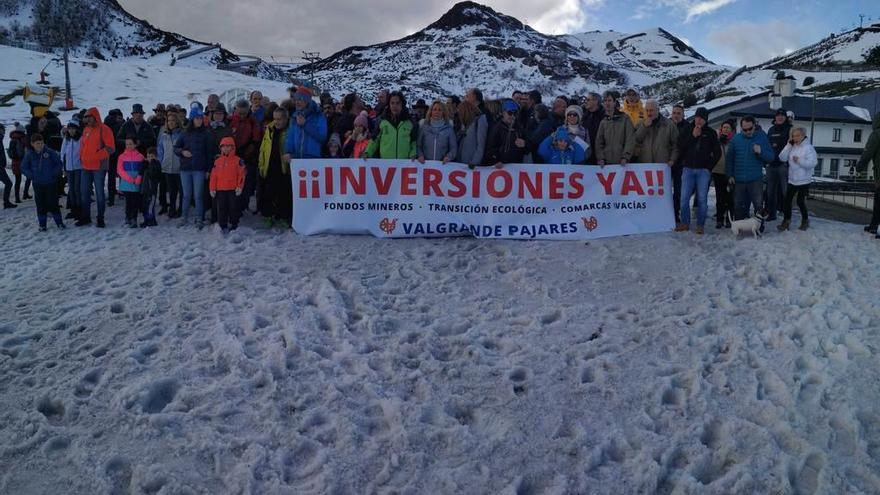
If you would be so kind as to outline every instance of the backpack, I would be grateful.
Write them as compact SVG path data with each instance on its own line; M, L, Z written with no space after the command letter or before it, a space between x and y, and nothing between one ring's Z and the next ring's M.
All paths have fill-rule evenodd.
M14 137L10 142L8 149L8 156L13 160L23 160L26 151L24 146L21 140Z

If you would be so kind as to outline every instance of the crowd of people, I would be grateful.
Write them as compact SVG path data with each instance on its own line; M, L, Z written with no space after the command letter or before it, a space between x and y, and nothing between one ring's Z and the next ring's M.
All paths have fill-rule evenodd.
M77 113L64 127L51 110L33 119L26 127L14 124L0 174L4 187L4 208L14 208L34 191L40 230L46 230L49 215L60 229L65 227L58 198L66 196L67 217L80 227L92 224L92 203L94 197L97 228L105 228L105 210L124 196L126 225L133 228L156 226L162 215L182 226L216 223L225 231L235 229L243 213L261 214L267 226L292 226L291 160L320 158L403 159L464 163L471 168L519 163L599 166L635 163L667 163L673 172L673 197L676 231L704 234L707 219L709 187L716 188L716 229L730 228L731 221L758 215L771 223L782 213L779 231L790 229L795 198L801 214L800 230L810 228L806 200L817 157L804 128L792 126L791 115L780 109L767 132L751 117L726 121L716 130L709 127L709 111L698 107L691 122L685 119L683 105L674 105L668 117L662 114L657 100L642 100L637 89L588 94L585 98L558 96L546 104L539 91L516 91L507 99L485 99L480 89L428 103L420 99L410 107L403 93L380 90L373 106L352 92L337 102L327 93L317 96L304 86L290 87L290 97L276 104L256 90L229 111L215 94L202 103L156 105L148 119L142 104L134 104L127 120L120 109L112 109L104 120L96 107ZM864 168L873 159L875 173L880 166L880 114L859 165ZM876 234L880 218L880 203L875 198L873 218L865 230ZM15 180L14 186L5 171L9 155ZM691 198L697 214L692 220ZM6 131L0 123L0 140Z

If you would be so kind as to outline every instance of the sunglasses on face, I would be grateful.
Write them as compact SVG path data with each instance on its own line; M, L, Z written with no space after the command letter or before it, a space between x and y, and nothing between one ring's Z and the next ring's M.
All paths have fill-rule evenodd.
M750 133L754 131L756 129L753 127L749 127L751 128L742 128L742 132L746 133Z
M575 113L568 113L567 116L573 116L577 117L578 115Z

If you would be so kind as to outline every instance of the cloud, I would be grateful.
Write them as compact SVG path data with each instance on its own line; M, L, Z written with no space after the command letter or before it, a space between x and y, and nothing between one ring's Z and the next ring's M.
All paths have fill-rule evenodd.
M790 53L800 48L809 41L805 33L813 32L808 26L801 24L794 25L789 21L773 19L762 23L742 21L726 25L723 29L710 32L707 37L709 44L735 61L739 64L748 65L755 65L766 61L774 57Z
M723 7L736 1L737 0L706 0L704 1L700 1L692 4L687 7L687 15L684 23L690 22L697 17L711 13Z
M689 23L701 16L710 14L730 4L737 2L738 0L648 0L647 2L637 7L631 18L635 20L643 20L651 16L658 10L671 10L677 14L685 16L684 23Z
M413 33L435 21L454 5L455 1L414 3L401 0L374 0L370 2L357 2L334 0L191 0L183 2L176 0L119 0L130 13L161 28L206 42L221 42L224 46L238 53L264 56L273 55L300 56L302 51L318 51L325 57L353 45L363 46L397 39ZM488 0L483 2L501 13L513 16L542 32L553 34L583 31L589 24L589 14L603 4L604 0Z

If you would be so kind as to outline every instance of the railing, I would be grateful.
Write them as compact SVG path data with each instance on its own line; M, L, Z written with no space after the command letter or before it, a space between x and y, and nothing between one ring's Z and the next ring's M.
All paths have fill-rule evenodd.
M875 182L871 179L867 179L863 178L837 181L833 180L824 181L819 178L815 178L811 184L809 194L810 198L833 202L843 205L870 211L873 209L875 192Z

